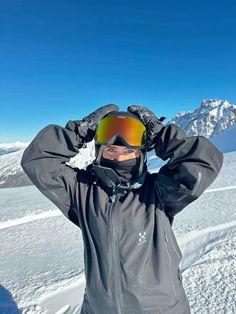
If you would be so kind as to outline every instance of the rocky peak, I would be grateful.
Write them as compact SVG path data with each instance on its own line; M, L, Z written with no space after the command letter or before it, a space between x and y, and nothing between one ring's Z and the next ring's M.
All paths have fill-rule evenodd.
M200 107L196 108L193 112L182 112L174 117L169 123L174 123L179 126L185 131L188 136L198 135L202 135L208 138L215 134L216 134L236 123L236 105L230 104L227 100L211 99L206 99L201 102Z

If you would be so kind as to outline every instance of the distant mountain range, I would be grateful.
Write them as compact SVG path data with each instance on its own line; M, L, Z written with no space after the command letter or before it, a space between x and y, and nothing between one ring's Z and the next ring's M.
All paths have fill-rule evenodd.
M14 143L0 143L0 156L6 154L18 151L18 150L25 149L29 144L29 142L20 142L18 141Z
M0 188L9 187L15 187L31 185L33 184L23 171L21 167L20 163L24 150L25 149L20 149L20 150L0 156ZM83 168L85 167L94 160L95 152L93 142L89 143L87 148L81 149L79 153L75 157L71 158L68 164L73 167Z
M210 99L202 101L200 107L192 112L183 112L178 114L170 121L167 123L174 123L183 129L188 136L198 135L202 135L208 138L223 152L236 151L236 105L231 104L225 100L214 100ZM30 143L15 142L17 143L0 144L0 188L9 187L15 187L28 185L32 184L21 168L20 163L24 150L28 145ZM83 168L93 161L95 156L94 147L94 142L89 143L87 148L80 150L80 153L73 158L67 163L73 167ZM158 158L156 158L152 151L148 155L148 167L152 168L161 166L164 163Z

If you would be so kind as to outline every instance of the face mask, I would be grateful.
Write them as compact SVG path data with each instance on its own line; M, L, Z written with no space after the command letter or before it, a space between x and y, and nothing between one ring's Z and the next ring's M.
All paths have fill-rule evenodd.
M121 182L127 182L136 177L138 173L138 171L140 164L140 157L136 158L134 158L122 161L112 160L101 157L100 165L106 167L113 169L117 174L121 180Z

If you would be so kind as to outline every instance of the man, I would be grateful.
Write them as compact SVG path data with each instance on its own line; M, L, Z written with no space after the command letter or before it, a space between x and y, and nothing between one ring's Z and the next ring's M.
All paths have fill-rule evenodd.
M162 120L144 106L129 106L127 112L119 112L116 105L105 105L81 120L69 121L64 128L57 125L49 125L40 131L25 151L20 164L35 186L59 208L67 218L80 227L83 237L86 286L81 314L181 314L190 313L189 304L183 287L179 265L182 255L171 227L175 215L190 203L198 198L215 179L222 166L222 155L210 141L201 136L187 137L181 129L172 124L164 126ZM76 155L85 143L95 138L96 160L84 170L72 168L65 164L70 158ZM146 152L153 149L158 157L169 161L156 173L151 174L147 171Z

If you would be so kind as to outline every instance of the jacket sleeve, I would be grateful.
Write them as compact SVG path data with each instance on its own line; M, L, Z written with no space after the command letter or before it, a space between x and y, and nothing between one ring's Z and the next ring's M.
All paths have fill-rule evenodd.
M76 132L69 130L58 125L50 124L41 130L36 136L25 150L21 160L21 165L24 171L33 183L39 190L43 194L57 206L67 218L80 227L78 219L74 209L75 207L75 192L78 172L82 170L77 170L65 164L69 159L77 154L82 146L81 140Z
M209 140L202 136L197 136L187 137L183 131L180 128L173 124L168 124L170 125L163 126L157 137L155 148L156 154L159 157L164 160L170 159L158 172L155 182L157 191L161 201L161 205L168 217L172 218L185 207L200 196L215 179L217 176L222 166L223 160L223 155Z

